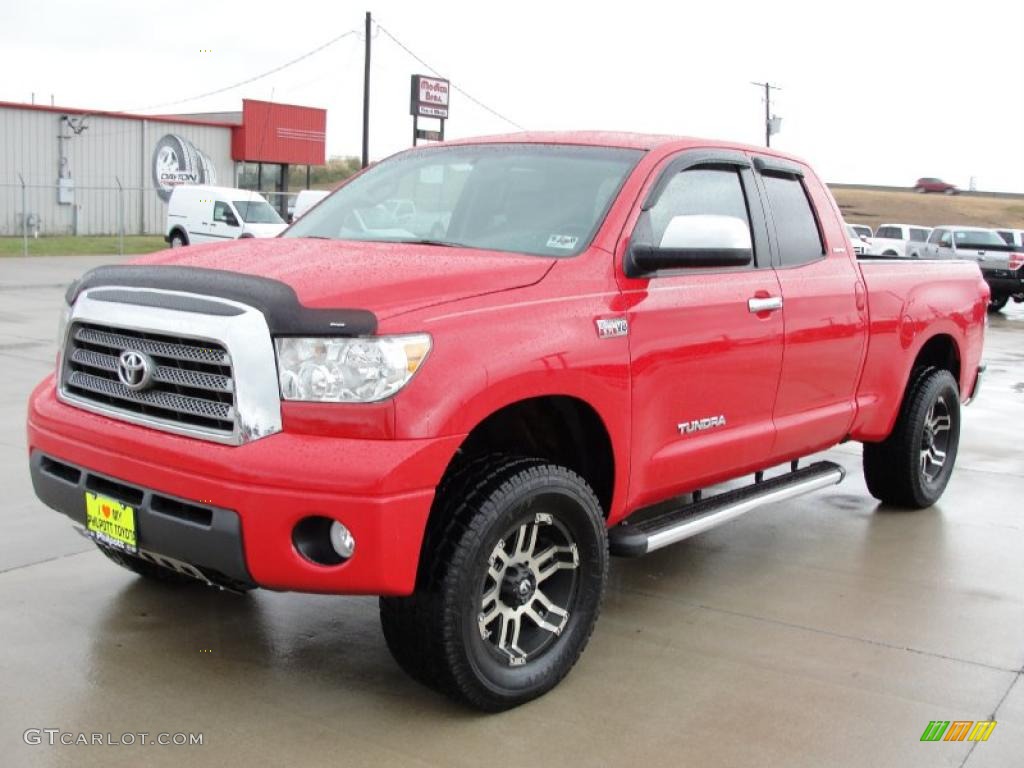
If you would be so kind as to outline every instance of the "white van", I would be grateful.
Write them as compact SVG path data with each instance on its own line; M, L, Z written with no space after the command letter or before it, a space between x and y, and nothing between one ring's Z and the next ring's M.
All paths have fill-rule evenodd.
M172 248L195 244L253 237L262 238L274 237L287 226L274 208L259 194L248 190L198 185L180 185L173 189L169 202L165 238Z
M330 194L330 190L303 190L298 193L295 201L292 221L297 220L310 209Z

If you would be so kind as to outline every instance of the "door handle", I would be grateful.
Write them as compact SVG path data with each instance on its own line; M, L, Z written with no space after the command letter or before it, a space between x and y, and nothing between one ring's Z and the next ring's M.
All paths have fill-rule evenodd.
M752 298L748 299L748 310L752 313L756 313L779 310L783 308L783 298L780 296L760 298Z

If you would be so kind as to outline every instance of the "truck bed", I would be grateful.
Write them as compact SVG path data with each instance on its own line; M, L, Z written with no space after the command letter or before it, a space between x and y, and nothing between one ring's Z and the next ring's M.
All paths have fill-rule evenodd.
M907 380L916 356L907 353L919 345L918 336L925 331L940 333L951 338L957 351L961 397L970 396L980 361L989 291L976 263L962 260L910 260L898 258L869 257L858 262L865 283L869 315L868 346L857 396L858 411L851 437L863 440L880 440L890 432L900 403L899 393Z

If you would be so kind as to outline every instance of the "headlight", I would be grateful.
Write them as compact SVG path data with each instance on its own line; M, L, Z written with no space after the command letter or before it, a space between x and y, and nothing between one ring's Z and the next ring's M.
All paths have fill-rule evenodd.
M275 340L281 393L285 400L328 402L373 402L388 398L406 385L422 364L431 348L431 338L425 334L364 338L280 338Z

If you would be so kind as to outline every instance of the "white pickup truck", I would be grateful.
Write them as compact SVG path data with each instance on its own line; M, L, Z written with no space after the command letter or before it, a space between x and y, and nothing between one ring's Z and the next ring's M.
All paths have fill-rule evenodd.
M923 254L925 244L931 232L930 228L921 226L904 224L882 224L877 229L874 237L870 239L873 253L881 256L892 257L920 258Z
M1011 298L1018 303L1024 301L1024 247L1009 243L995 230L976 227L944 225L934 228L921 257L933 259L960 259L976 261L990 289L989 312L999 312Z

